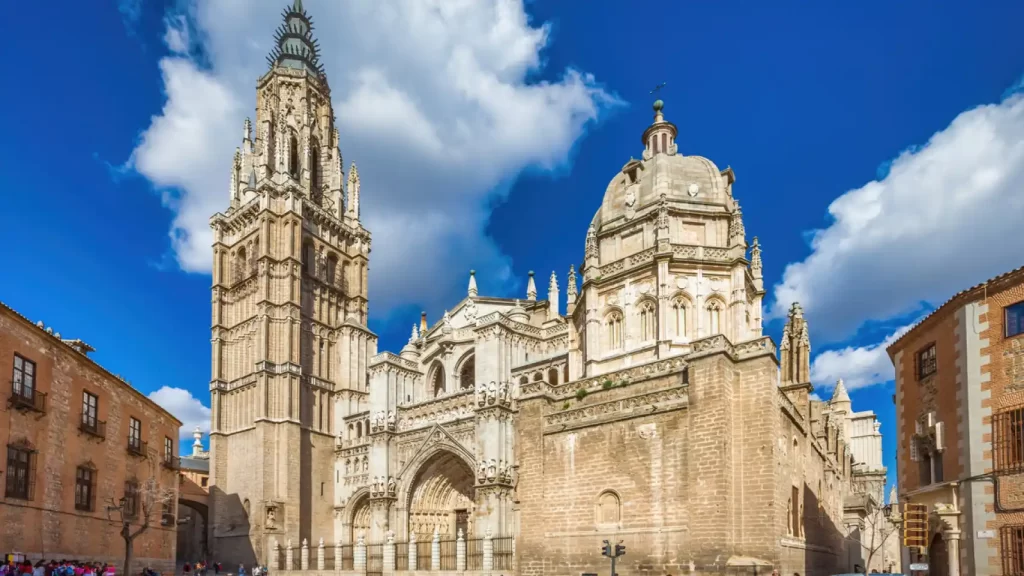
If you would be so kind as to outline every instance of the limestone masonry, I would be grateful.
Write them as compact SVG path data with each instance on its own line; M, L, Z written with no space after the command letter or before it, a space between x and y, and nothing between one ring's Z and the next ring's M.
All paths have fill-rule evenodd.
M471 272L466 296L431 325L424 314L402 351L377 353L377 338L367 327L370 234L360 221L360 179L354 163L344 172L328 85L301 1L284 12L269 70L257 83L255 127L247 119L231 170L230 207L210 220L215 235L212 334L211 547L224 564L263 562L282 569L313 568L324 541L338 569L478 570L525 574L604 573L601 540L624 541L628 551L619 564L618 573L752 573L752 567L807 575L848 571L865 556L857 540L865 517L882 504L885 478L878 427L872 412L854 412L841 382L829 403L811 398L807 323L798 304L790 312L780 350L762 332L762 254L756 238L748 245L732 170L679 150L676 130L656 101L653 123L642 131L640 156L615 170L583 242L583 264L569 267L564 285L553 271L542 301L532 272L523 300L482 296Z

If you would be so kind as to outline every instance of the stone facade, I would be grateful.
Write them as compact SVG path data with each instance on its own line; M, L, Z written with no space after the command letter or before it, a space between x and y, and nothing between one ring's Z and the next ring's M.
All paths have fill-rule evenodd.
M1024 329L1017 317L1024 314L1024 269L1017 269L959 293L887 348L896 370L898 439L897 448L900 501L927 505L930 511L929 547L925 551L903 550L904 563L924 558L945 574L993 575L1019 573L1024 567L1024 474Z
M320 539L347 555L339 567L377 573L405 549L437 570L488 570L535 574L602 571L601 540L622 538L629 548L619 572L749 573L752 567L818 575L849 569L843 510L855 476L847 423L854 414L848 402L815 402L809 380L810 342L801 309L793 307L778 359L775 344L762 334L763 263L757 239L748 245L731 169L719 170L709 159L681 153L659 100L639 158L615 172L584 240L583 265L569 268L563 292L553 271L543 301L531 271L523 300L483 296L471 271L465 297L431 324L423 314L402 351L376 354L376 338L366 329L369 235L359 222L359 182L354 165L345 179L332 127L329 98L300 2L285 12L286 29L269 71L257 84L259 135L251 142L248 128L232 174L229 211L214 216L215 250L212 468L215 555L227 563L260 561L291 570L316 563ZM312 186L309 165L314 158L329 184ZM316 155L313 136L332 145ZM285 144L293 127L302 146Z
M0 429L0 445L4 446L3 491L0 495L0 552L26 554L31 560L73 558L85 561L107 562L123 567L125 544L120 534L120 516L109 519L107 509L124 497L131 481L142 492L151 479L166 496L166 509L161 502L149 516L149 528L134 541L134 567L146 565L162 571L173 571L175 550L174 518L177 489L177 450L180 422L123 380L105 370L86 355L93 349L80 340L67 340L40 323L34 324L0 303L0 370L7 384L0 412L5 423ZM146 520L141 506L131 529L136 530ZM138 436L132 435L132 422L138 422Z

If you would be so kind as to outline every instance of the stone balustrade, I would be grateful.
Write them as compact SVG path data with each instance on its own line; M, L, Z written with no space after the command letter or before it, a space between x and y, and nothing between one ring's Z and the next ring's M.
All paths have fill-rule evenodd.
M439 423L447 422L474 416L474 389L468 389L413 405L399 406L398 415L398 430L404 431Z

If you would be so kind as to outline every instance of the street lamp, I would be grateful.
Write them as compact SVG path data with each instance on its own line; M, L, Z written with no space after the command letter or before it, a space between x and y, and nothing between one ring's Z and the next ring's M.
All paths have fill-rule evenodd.
M890 503L883 506L883 513L885 518L888 519L891 517L892 511L892 504Z

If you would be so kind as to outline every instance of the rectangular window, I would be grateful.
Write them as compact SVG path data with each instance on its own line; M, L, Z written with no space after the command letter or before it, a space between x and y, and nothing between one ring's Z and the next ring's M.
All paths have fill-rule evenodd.
M937 368L936 361L936 352L934 343L917 353L918 374L918 379L921 380L935 373Z
M1004 310L1005 330L1005 335L1007 338L1019 335L1024 333L1024 301L1006 307Z
M125 481L124 497L125 501L123 511L125 516L129 518L134 518L138 515L139 493L138 483L134 481Z
M935 483L941 483L944 481L943 458L943 453L939 451L931 453L931 457L934 469L932 476Z
M206 488L208 484L208 478L205 478L205 477L201 479L201 487Z
M1011 526L1005 526L1000 529L1001 550L1003 573L1007 575L1015 575L1024 574L1024 526L1020 525L1015 525Z
M8 446L7 456L6 485L5 497L26 500L32 500L33 495L35 455L31 450L13 446Z
M83 391L82 418L82 425L84 429L91 431L95 433L98 429L98 397L90 392Z
M1009 473L1013 474L1024 472L1024 406L1014 409L1001 411L992 416L993 450L993 456L994 472L999 473Z
M922 457L920 461L919 471L920 477L920 486L926 486L932 484L932 461L931 454L919 448L919 452L921 453Z
M173 444L170 438L165 437L164 448L164 458L165 462L170 463L173 461Z
M75 498L75 506L76 510L85 511L93 511L93 490L95 479L95 471L84 467L78 467L76 471Z
M798 487L794 485L791 489L792 492L791 497L791 506L790 531L793 536L800 536L799 499L800 492Z
M128 444L129 449L136 453L141 453L141 422L134 418L130 418L130 422Z
M14 358L12 381L12 394L23 399L30 401L34 400L36 366L34 362L15 353Z

